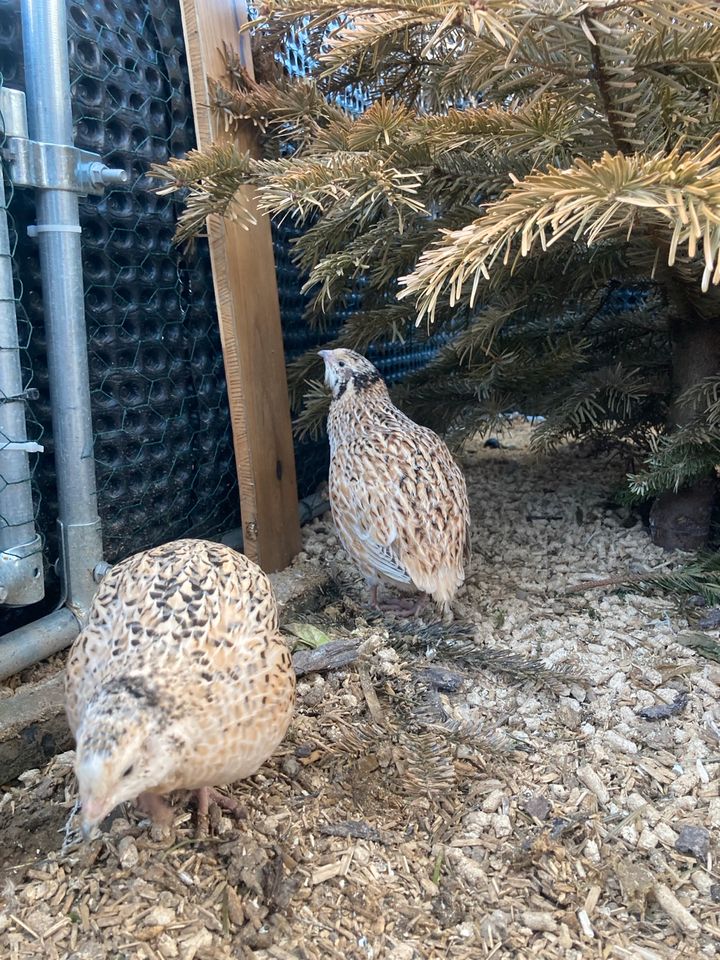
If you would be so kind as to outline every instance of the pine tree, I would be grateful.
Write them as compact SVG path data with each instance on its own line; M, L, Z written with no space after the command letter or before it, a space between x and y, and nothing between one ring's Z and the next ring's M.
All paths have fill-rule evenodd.
M492 429L510 409L547 415L533 442L546 449L572 438L627 445L640 465L627 479L630 496L654 499L650 526L657 543L695 549L707 540L720 440L720 3L697 0L472 0L468 2L365 0L346 6L324 0L312 6L303 0L270 0L252 25L257 71L252 79L228 49L228 79L213 88L214 106L230 125L255 123L265 151L260 161L225 145L190 155L154 172L168 181L163 190L184 190L186 204L177 239L198 235L209 212L240 219L249 216L237 188L256 184L262 209L274 216L290 216L305 228L293 251L312 291L307 322L321 327L334 310L354 308L332 343L364 350L373 342L443 332L447 338L432 362L403 385L398 398L410 413L459 442L479 429ZM296 403L306 397L299 427L316 430L327 401L312 376L320 371L314 352L292 364L288 374ZM301 80L286 75L273 55L301 32L315 63L312 75ZM347 91L364 98L365 111L352 110Z

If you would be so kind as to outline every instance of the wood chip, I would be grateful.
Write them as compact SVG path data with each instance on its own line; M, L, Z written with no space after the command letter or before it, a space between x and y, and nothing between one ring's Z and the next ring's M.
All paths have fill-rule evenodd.
M593 886L588 893L585 901L584 908L587 915L590 916L593 912L596 906L602 891L601 887L597 886Z
M520 912L520 921L531 930L536 931L553 932L557 930L558 924L550 912L525 910Z
M325 882L343 874L344 870L346 869L344 860L332 864L328 864L315 870L312 875L311 881L314 886Z
M579 768L577 772L578 779L591 791L604 806L609 802L609 794L601 779L592 767L588 764Z
M586 937L592 939L595 935L587 913L583 908L576 913L583 933Z
M699 923L686 908L680 902L672 891L664 884L656 883L653 889L653 893L658 904L677 926L686 934L692 936L697 936L701 928Z
M612 957L618 960L663 960L662 956L651 949L637 945L633 945L629 947L617 946L613 946L612 951Z
M643 760L638 762L637 766L647 773L661 784L665 785L674 782L676 778L672 771L648 758L643 758Z
M27 924L23 921L13 914L10 914L10 919L16 924L32 936L35 940L41 940L40 935Z
M361 686L369 711L374 722L379 725L383 724L385 719L383 710L381 706L378 698L367 667L362 666L359 671L359 674Z

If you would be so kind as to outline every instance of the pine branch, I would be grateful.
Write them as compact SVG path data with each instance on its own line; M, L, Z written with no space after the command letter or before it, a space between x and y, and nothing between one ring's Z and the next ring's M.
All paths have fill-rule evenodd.
M582 105L547 96L538 102L508 104L502 107L484 106L460 110L453 109L444 114L416 118L409 131L410 142L423 143L438 160L445 154L462 150L472 155L490 152L517 160L526 157L532 162L543 164L569 158L581 143L585 151L591 148L594 132L587 122Z
M570 683L585 683L582 675L576 671L564 671L548 669L539 658L527 658L504 649L483 647L477 642L474 625L455 621L451 626L441 622L431 623L420 628L410 622L393 623L389 641L401 652L425 652L432 650L432 660L458 662L465 667L502 673L510 676L518 682L530 682L544 684L554 691Z
M248 152L241 153L234 145L217 144L203 152L190 151L186 159L175 159L164 165L153 165L148 172L148 176L166 181L166 185L157 188L156 192L161 196L182 190L185 206L177 225L176 238L178 242L189 240L204 231L207 217L211 215L219 215L231 220L237 220L246 227L255 223L255 216L246 193L241 189L252 184L254 164Z
M705 23L692 25L683 30L676 23L672 28L646 34L633 45L633 59L636 72L647 71L659 72L671 71L675 74L688 68L701 69L717 63L717 53L720 48L720 25ZM704 75L709 83L716 87L719 81L716 71L709 70Z
M296 222L301 223L312 214L324 212L345 201L362 223L371 222L379 207L387 205L394 209L398 219L398 228L402 230L403 210L420 212L425 209L416 196L420 182L416 173L402 171L384 162L382 157L357 153L336 153L319 159L263 161L257 162L254 168L264 181L260 191L260 207L269 214L275 215L291 213Z
M427 220L410 214L404 221L402 234L398 236L398 226L395 217L384 216L375 224L368 226L359 220L352 209L341 208L326 216L316 225L309 228L294 247L294 258L301 270L310 272L302 289L302 293L314 293L305 315L311 320L343 304L347 297L357 291L361 280L366 296L372 290L382 291L386 294L392 291L398 273L412 265L427 242L428 230ZM408 305L406 312L413 309Z
M592 434L607 434L611 432L611 424L633 420L636 406L647 397L650 387L638 370L625 370L621 363L612 366L590 371L576 381L566 396L553 410L551 416L534 431L531 443L532 449L546 451L553 449L566 439L586 437Z
M236 75L235 85L231 86L215 81L209 83L211 108L223 119L226 129L235 128L244 121L250 121L264 134L293 141L296 153L315 143L322 131L329 127L341 129L351 121L345 111L335 103L330 102L318 88L317 83L311 79L282 80L274 83L258 84L243 71Z
M593 10L594 18L587 14L583 14L583 25L590 42L594 81L597 85L601 101L615 147L621 154L630 154L634 152L634 145L628 140L622 117L628 116L615 105L611 85L611 76L604 61L601 37L601 31L603 26L601 13Z
M629 492L633 500L644 500L667 491L677 492L683 487L690 486L699 480L713 474L720 461L720 430L699 419L669 436L654 437L654 451L645 459L645 471L628 476Z
M547 339L547 332L544 328L536 342L529 344L526 336L503 334L491 351L480 348L467 365L459 367L454 339L440 351L437 358L420 371L407 379L396 392L399 403L422 423L448 435L450 444L459 449L472 434L484 434L502 427L506 422L507 414L519 406L532 412L542 408L539 398L551 375L558 383L579 363L586 346L567 337L552 341ZM471 336L460 334L460 349L466 352Z
M516 183L501 200L489 206L481 218L459 231L445 231L442 240L425 251L415 271L399 281L405 288L400 297L417 296L421 317L434 314L441 292L448 289L451 306L463 300L463 286L472 279L468 302L473 306L481 285L498 263L508 264L515 244L521 258L547 249L564 236L591 244L622 233L630 236L643 222L668 232L668 264L673 265L678 246L686 244L690 258L701 254L704 265L702 288L720 283L720 138L699 151L683 153L677 148L668 155L622 157L606 154L591 165L577 159L569 169L552 168L545 173L535 173Z
M678 399L679 405L690 408L696 412L696 419L705 425L709 431L717 429L720 435L720 376L704 378L698 383L684 392Z
M307 381L303 409L293 424L293 431L298 440L309 439L317 440L324 432L324 425L329 410L331 397L329 392L322 382L316 381Z
M720 603L720 554L714 553L701 555L688 563L672 570L664 569L623 574L594 581L585 581L569 587L566 593L577 593L589 590L610 587L636 586L645 592L660 590L679 595L700 595L711 607Z

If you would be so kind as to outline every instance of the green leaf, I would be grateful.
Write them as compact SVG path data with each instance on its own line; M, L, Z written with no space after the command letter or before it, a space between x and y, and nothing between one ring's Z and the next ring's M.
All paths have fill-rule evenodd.
M330 642L331 638L325 633L317 627L311 624L293 622L283 626L285 630L298 638L299 642L295 644L294 649L301 645L316 649Z

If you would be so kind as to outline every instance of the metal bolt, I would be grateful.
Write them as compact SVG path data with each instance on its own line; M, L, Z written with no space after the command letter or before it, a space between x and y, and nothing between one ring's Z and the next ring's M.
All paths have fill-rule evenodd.
M96 583L100 583L102 580L112 568L113 566L103 561L96 565L93 571L93 578Z
M127 182L128 178L127 172L123 169L111 168L99 161L94 161L89 163L79 163L77 170L77 175L80 182L88 183L93 187L98 187L123 184Z
M118 168L110 168L101 164L102 168L100 175L101 182L105 185L117 185L126 183L128 180L128 175L125 170Z

